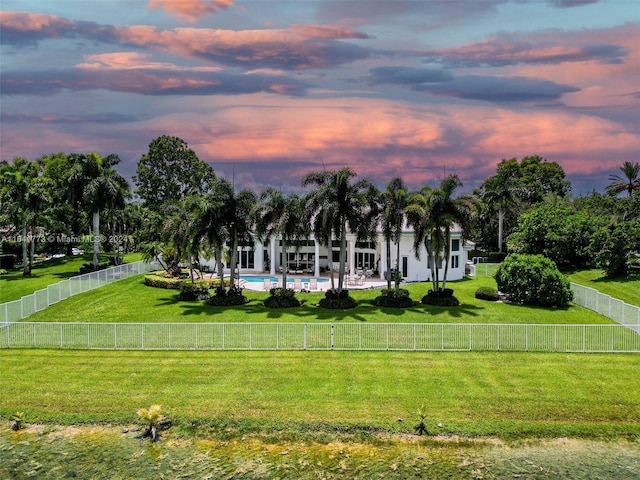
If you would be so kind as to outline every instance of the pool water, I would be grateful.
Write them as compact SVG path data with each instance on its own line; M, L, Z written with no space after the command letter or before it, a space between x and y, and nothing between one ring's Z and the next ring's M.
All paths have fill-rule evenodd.
M273 282L277 282L281 280L281 277L277 277L268 275L241 275L240 279L253 283L263 283L267 279ZM310 277L301 277L301 282L310 282ZM329 280L325 278L317 278L318 283L326 282ZM287 283L293 283L293 277L287 275Z

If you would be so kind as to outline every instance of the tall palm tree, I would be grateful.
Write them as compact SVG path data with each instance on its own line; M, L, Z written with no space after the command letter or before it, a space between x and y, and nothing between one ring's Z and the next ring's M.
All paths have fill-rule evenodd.
M232 192L230 185L225 180L217 180L212 190L205 195L199 197L199 213L195 227L195 232L202 240L206 241L213 250L214 256L216 263L216 268L220 281L220 285L223 286L224 277L223 258L225 245L229 237L229 232L225 220L226 201Z
M216 207L208 213L213 216L220 226L217 232L212 231L208 232L214 240L214 247L218 251L217 258L221 258L223 245L222 240L229 244L230 252L230 290L235 290L235 280L239 244L249 244L253 241L251 236L252 228L252 212L258 200L257 195L250 190L244 189L236 193L233 184L224 179L219 179L215 184L211 205Z
M327 246L332 253L333 236L337 237L340 243L339 262L339 275L337 293L342 292L346 265L346 235L348 230L359 235L366 231L362 226L368 218L370 192L375 188L368 180L352 181L357 174L348 167L337 171L314 172L304 176L302 182L303 187L313 186L316 188L307 195L307 207L311 217L312 227L317 241ZM332 265L331 252L330 254L330 267L331 289L336 291Z
M435 190L426 186L419 192L412 194L410 203L406 210L410 224L414 227L414 250L418 258L420 245L424 245L428 253L434 293L445 289L449 263L451 244L451 228L455 225L460 229L462 241L470 229L475 206L472 198L467 196L454 198L454 192L463 185L457 175L448 175ZM439 271L439 263L444 263L442 286L440 286Z
M166 206L165 212L168 216L165 221L163 230L164 238L168 241L172 243L176 251L176 255L179 260L186 260L187 264L189 268L191 281L194 282L194 273L193 268L194 258L199 259L200 243L200 233L198 230L199 219L201 214L200 205L200 197L196 196L187 196L184 200L173 203Z
M288 267L288 257L287 252L288 246L293 245L298 250L300 246L300 242L309 236L311 229L307 218L304 199L296 194L285 195L280 191L273 188L268 188L260 195L260 202L255 212L256 232L260 239L269 238L274 242L279 237L281 238L284 263L282 271L282 285L286 287L286 278Z
M391 265L391 242L394 242L396 246L396 260L395 271L399 272L400 245L400 241L406 215L405 211L409 202L409 191L401 178L397 177L392 179L387 183L385 191L381 193L381 214L382 232L385 239L386 247L387 267L390 271ZM400 277L396 275L395 282L396 291L399 289L400 281ZM387 288L390 289L392 280L391 275L387 275Z
M519 167L517 161L502 161L498 168L498 173L485 181L482 187L482 199L489 209L497 209L498 213L498 251L502 253L504 241L504 224L505 212L516 207L518 200L518 189Z
M47 204L46 180L41 177L41 165L36 162L30 162L23 158L15 158L12 165L7 162L0 163L0 215L21 232L23 265L23 275L28 276L31 272L35 243L35 237L38 218ZM29 254L29 242L31 246L31 254Z
M82 204L92 217L93 245L93 265L97 266L99 262L98 258L100 241L100 213L107 208L124 208L125 199L129 196L129 185L125 178L113 168L120 162L119 156L113 154L102 158L98 153L93 152L88 154L72 154L73 166L69 180L81 192Z
M610 175L609 179L612 183L607 187L607 191L610 195L615 196L626 191L629 198L636 190L640 190L640 163L633 164L630 162L624 162L624 164L619 168L623 175L624 176L616 175Z

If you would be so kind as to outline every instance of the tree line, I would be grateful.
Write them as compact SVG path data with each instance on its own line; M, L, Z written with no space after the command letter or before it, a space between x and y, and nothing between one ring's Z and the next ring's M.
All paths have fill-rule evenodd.
M612 174L607 192L570 199L570 185L561 166L536 155L520 159L504 159L498 163L496 174L486 179L471 195L458 195L462 183L457 175L450 175L435 187L426 185L412 192L401 178L390 179L382 190L347 167L337 171L310 172L300 180L305 194L286 194L272 187L258 193L247 189L237 191L232 183L220 177L180 138L165 135L154 139L138 163L132 186L117 170L120 159L115 155L101 156L97 153L48 154L34 161L21 158L0 162L0 229L2 253L15 253L22 259L24 275L29 275L36 251L70 253L75 244L56 241L60 234L76 239L89 233L94 268L99 268L98 251L142 251L147 258L159 258L167 270L177 272L181 263L193 268L199 257L214 258L221 273L223 260L235 272L238 247L275 236L282 238L283 248L298 248L312 233L320 244L331 248L336 240L340 250L337 283L330 268L332 290L342 292L346 261L346 232L353 232L359 240L374 240L379 229L386 240L387 265L391 265L391 248L398 247L404 224L412 226L416 254L424 245L430 260L434 291L445 289L452 224L459 226L464 238L474 241L480 252L542 253L564 269L596 265L610 275L626 274L637 268L640 249L640 164L624 163L617 174ZM444 264L443 278L439 278L438 263ZM38 242L39 237L53 241Z

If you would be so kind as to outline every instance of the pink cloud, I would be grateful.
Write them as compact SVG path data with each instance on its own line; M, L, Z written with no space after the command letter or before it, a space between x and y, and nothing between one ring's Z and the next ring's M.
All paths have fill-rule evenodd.
M225 10L234 4L234 0L149 0L148 7L155 10L162 9L178 19L187 21L192 23L207 15L216 14L221 10Z

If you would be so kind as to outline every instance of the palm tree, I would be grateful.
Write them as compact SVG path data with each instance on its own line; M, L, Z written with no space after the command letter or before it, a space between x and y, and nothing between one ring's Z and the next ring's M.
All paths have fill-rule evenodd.
M443 180L438 188L423 187L420 192L412 194L410 203L407 209L407 215L410 223L414 229L414 250L418 259L420 245L424 244L428 254L434 293L446 289L446 279L448 270L451 244L451 229L454 224L461 230L461 240L463 240L470 228L473 214L475 207L472 198L466 196L454 198L453 194L462 184L457 175L450 175ZM438 264L445 262L441 287L440 284Z
M253 240L251 236L252 226L252 212L258 200L256 194L248 189L244 189L236 193L232 184L224 179L220 179L215 184L214 191L210 193L211 197L211 208L207 214L210 221L218 224L217 230L210 230L206 233L217 251L216 258L221 259L224 242L230 245L230 291L235 290L235 279L239 244L250 244Z
M504 240L504 219L506 210L515 208L518 200L518 189L519 167L517 161L504 161L503 159L498 168L498 173L494 176L488 178L484 183L482 187L483 191L482 198L486 205L490 208L496 208L498 211L498 251L502 252Z
M200 197L199 204L199 214L194 227L195 232L200 238L208 243L213 249L216 265L221 287L224 285L224 278L223 258L225 245L229 237L229 232L225 220L225 202L233 191L227 181L217 180L212 190L205 195Z
M312 227L317 241L327 246L332 253L333 236L337 237L340 243L339 264L339 275L337 293L342 293L346 262L346 240L347 228L361 237L368 228L363 230L362 225L366 223L370 209L369 200L370 193L375 187L367 180L351 181L357 174L348 167L337 171L327 172L314 172L303 176L302 187L315 186L316 188L308 194L306 204L312 220ZM330 267L331 289L336 293L331 256Z
M610 175L609 179L612 183L607 187L607 191L611 196L615 196L625 191L626 191L630 198L635 191L640 189L640 163L633 164L630 162L624 162L624 164L619 168L623 175L624 176L616 175Z
M200 214L200 198L196 196L188 196L183 200L166 206L165 212L168 216L164 223L163 234L164 238L173 245L176 251L176 256L178 260L186 260L189 268L191 281L194 282L194 276L193 267L194 257L198 260L200 247L200 237L198 229L198 225Z
M69 180L81 194L82 204L92 216L93 246L93 264L95 268L99 262L98 258L100 239L100 213L107 208L124 208L125 199L129 196L129 185L125 178L113 168L120 162L119 156L113 154L103 158L97 153L93 152L88 154L72 154L72 160L74 164Z
M6 162L0 163L0 215L21 231L23 266L23 275L29 275L31 271L35 242L35 233L38 218L47 203L46 181L40 176L41 164L34 162L30 162L23 158L15 158L12 165ZM31 245L31 255L28 248L29 241ZM29 230L32 235L28 236Z
M404 183L401 178L397 177L389 181L386 186L386 190L381 193L381 210L382 231L386 245L387 268L390 270L391 266L391 242L394 242L396 246L396 262L395 271L399 273L400 244L400 240L406 216L405 211L409 201L409 193ZM400 281L400 277L396 275L395 282L396 291L399 289ZM391 289L391 274L387 275L387 288Z
M288 267L288 260L287 249L289 245L294 245L297 251L302 240L308 238L311 230L307 218L304 199L296 194L285 195L280 191L269 187L260 195L260 203L255 213L256 225L256 233L260 239L269 238L274 242L279 237L281 238L284 263L282 271L282 285L286 287L286 278Z

